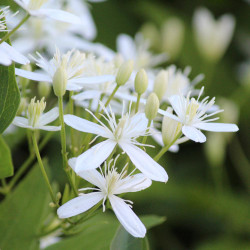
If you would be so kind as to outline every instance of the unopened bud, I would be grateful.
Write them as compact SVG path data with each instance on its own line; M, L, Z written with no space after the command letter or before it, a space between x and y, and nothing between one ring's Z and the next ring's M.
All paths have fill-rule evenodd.
M60 200L62 196L60 192L59 191L56 195L56 200L59 201Z
M156 94L155 93L151 93L148 98L146 103L145 112L147 119L151 121L152 120L154 120L157 115L157 114L159 107L159 100Z
M26 78L20 77L19 78L19 83L23 91L24 90L25 90L30 82L30 80ZM31 65L29 64L25 65L22 65L21 68L22 70L31 71L32 71Z
M136 74L135 81L135 91L139 94L141 95L142 94L147 90L148 84L148 77L146 71L143 69L142 69Z
M50 202L49 205L52 209L53 208L57 206L56 205L54 202Z
M165 146L171 146L174 142L180 135L182 127L182 124L166 116L164 116L162 124L162 138ZM169 107L166 111L172 114L173 110Z
M120 67L117 74L116 79L116 81L117 85L121 86L125 84L129 79L131 75L133 70L133 66L134 64L132 60L130 60L125 62L120 66Z
M28 105L27 99L23 97L22 97L20 102L18 110L16 115L18 115L18 116L22 114L26 109Z
M155 79L154 86L154 91L158 97L159 99L160 101L166 92L168 83L168 72L165 70L161 70L157 75Z
M51 91L51 85L47 82L39 82L38 87L38 92L40 97L45 97L46 99L49 95Z
M60 97L64 95L66 91L67 79L67 74L65 69L62 66L58 68L54 75L53 80L53 86L54 92L56 96Z

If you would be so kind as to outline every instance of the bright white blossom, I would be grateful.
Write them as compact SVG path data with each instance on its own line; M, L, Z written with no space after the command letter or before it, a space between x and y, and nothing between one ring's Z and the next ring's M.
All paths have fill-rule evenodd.
M173 119L181 123L182 123L182 132L185 136L194 141L202 143L206 141L206 136L199 130L203 130L217 132L235 132L239 130L236 124L218 123L212 122L220 118L216 117L217 118L209 118L224 110L217 110L213 112L209 113L207 112L213 107L215 102L215 97L208 101L209 97L205 97L200 103L199 99L203 92L204 88L202 88L199 95L197 99L190 97L191 92L188 93L187 98L182 95L175 95L169 98L170 103L176 115L174 115L166 111L164 112L160 111L160 113Z
M27 118L18 116L14 117L13 124L20 127L35 130L39 129L49 131L57 131L61 129L61 126L50 126L46 125L57 119L59 115L59 111L57 107L56 107L52 109L48 112L47 113L43 113L45 109L46 105L46 102L44 102L44 98L40 99L42 100L36 102L36 97L34 97L31 101L28 107L27 114Z
M33 58L36 62L37 66L41 68L45 72L32 72L20 69L16 69L16 75L36 81L53 82L53 78L58 68L61 67L65 70L65 74L67 75L67 82L66 89L73 91L78 91L82 89L85 84L96 84L108 81L112 81L115 77L112 75L104 75L90 76L92 77L85 76L86 68L85 61L86 57L85 53L83 53L77 50L73 50L69 51L65 54L61 55L60 51L56 48L56 52L52 60L48 61L37 52L39 59Z
M103 207L103 211L105 211L105 200L109 200L112 208L118 219L125 229L133 236L142 238L145 237L146 229L140 220L132 210L132 202L118 197L117 195L129 192L135 192L143 190L149 187L152 183L150 179L146 178L143 174L127 175L126 166L125 166L120 174L115 167L115 163L111 166L112 161L107 165L105 161L105 167L104 174L100 168L101 173L96 170L77 172L81 177L97 187L94 188L84 188L79 191L94 190L94 192L84 194L80 194L80 196L73 199L62 205L57 211L59 218L68 218L83 213L102 201ZM74 158L69 161L69 165L75 170L76 166L76 158Z
M148 120L143 113L138 113L133 115L129 112L122 115L117 124L115 116L110 107L110 114L107 110L100 102L107 116L102 115L108 123L110 128L109 128L89 111L96 119L100 124L100 125L78 117L73 115L65 115L64 118L65 123L73 128L83 132L95 134L99 137L100 136L106 138L107 140L97 144L79 156L77 158L75 170L78 173L84 170L88 170L96 168L102 164L108 157L110 155L117 145L119 145L123 151L127 154L134 165L146 176L151 179L156 181L167 182L168 178L166 171L143 150L136 146L148 146L138 142L136 139L142 136L146 136L150 134L147 127Z

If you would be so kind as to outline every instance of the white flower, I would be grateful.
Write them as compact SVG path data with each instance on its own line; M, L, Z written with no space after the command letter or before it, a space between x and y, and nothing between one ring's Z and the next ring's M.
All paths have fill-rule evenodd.
M46 4L49 0L13 0L24 9L32 16L40 17L43 18L43 17L47 17L60 21L68 23L77 24L81 23L81 19L78 17L68 12L57 9L46 8Z
M43 97L39 103L39 101L35 102L36 97L34 97L31 101L28 107L27 114L27 118L16 116L13 121L13 124L17 126L30 129L35 130L39 129L49 131L57 131L61 129L61 126L46 126L53 121L56 120L59 115L59 111L57 107L56 107L52 109L48 112L47 113L43 113L44 110L46 106L46 102L45 104L44 99Z
M167 182L168 178L166 171L143 150L135 145L146 146L135 140L141 136L146 136L150 134L147 131L147 125L148 121L145 116L145 114L139 113L132 115L130 113L123 114L118 123L117 122L114 114L110 107L110 114L103 106L106 116L103 116L108 123L110 128L109 128L103 123L95 117L100 124L100 125L78 117L73 115L65 115L64 118L65 123L73 128L86 133L92 133L108 139L94 146L86 151L77 158L75 170L78 173L84 170L88 170L96 168L104 162L118 144L129 157L132 162L144 175L153 180L158 181ZM89 111L93 116L93 114Z
M194 141L202 143L206 141L206 137L199 129L203 130L217 132L234 132L238 131L238 127L234 124L218 123L211 122L220 118L209 118L224 110L218 110L208 114L207 113L215 103L215 98L212 98L209 102L208 99L210 97L206 97L200 102L198 102L201 95L202 95L204 87L202 88L199 95L197 99L193 98L190 99L190 91L186 98L182 95L176 95L169 98L170 103L176 115L170 114L169 112L160 110L159 113L169 117L183 124L182 128L182 132L185 136Z
M105 202L108 198L112 207L112 208L123 227L133 236L142 238L145 237L146 229L140 220L132 210L131 205L126 203L132 203L132 202L118 197L117 195L129 192L136 192L148 188L152 182L142 174L126 175L125 167L119 175L114 165L111 167L105 163L105 172L101 174L96 170L84 171L78 173L82 178L93 184L97 188L84 188L79 190L94 190L95 192L84 194L80 194L80 196L69 201L61 206L57 211L58 216L61 218L68 218L82 213L94 206L102 200L103 200L103 211L105 211ZM75 157L68 162L72 168L75 169Z
M12 63L12 61L22 64L28 64L29 62L29 61L26 57L21 54L15 49L12 46L5 42L2 42L0 45L0 64L7 66L11 65ZM3 32L5 32L7 30L6 19L5 21L6 16L8 13L9 6L6 7L0 10L0 33ZM0 41L1 43L1 38Z
M198 47L201 54L208 60L212 61L216 61L220 59L223 55L227 48L232 38L233 33L235 25L235 20L233 16L229 14L226 14L222 16L216 21L209 10L205 8L200 8L195 11L193 21L195 35Z
M85 84L96 84L108 81L112 81L115 77L111 75L91 76L93 77L84 76L85 68L85 53L81 53L81 52L77 50L73 50L69 51L65 54L61 55L60 51L56 48L56 52L52 60L48 61L44 58L37 52L39 59L33 58L37 63L37 66L41 68L46 72L40 73L27 71L20 69L16 69L16 75L33 80L37 81L41 81L48 82L52 83L54 75L59 67L63 67L66 72L68 78L67 83L66 89L73 91L78 91L82 89Z

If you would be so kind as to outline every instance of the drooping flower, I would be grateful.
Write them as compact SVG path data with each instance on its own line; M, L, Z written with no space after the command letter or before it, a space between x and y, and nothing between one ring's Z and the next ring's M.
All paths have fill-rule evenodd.
M126 166L125 166L120 174L115 167L115 162L111 167L112 160L108 165L105 161L105 167L104 174L100 168L101 173L96 170L85 171L77 172L81 177L97 187L94 188L84 188L79 191L94 190L94 192L84 194L80 194L80 196L73 199L62 205L57 211L59 218L68 218L83 213L103 200L103 211L105 211L105 200L109 200L112 208L118 219L125 229L133 236L142 238L145 237L146 229L140 220L132 210L132 202L118 197L117 195L129 192L135 192L143 190L149 187L152 182L142 174L128 175L125 170ZM69 164L75 171L76 165L76 158L72 158L69 162Z
M39 129L49 131L57 131L61 129L61 126L50 126L46 125L57 119L59 115L59 111L57 107L56 107L52 109L48 112L47 113L43 113L45 109L46 105L46 102L44 102L44 98L41 99L41 101L36 101L36 97L34 97L28 106L27 114L27 118L18 116L14 117L13 124L20 127L35 130Z
M165 170L144 151L135 145L142 146L147 146L140 143L135 139L141 136L146 136L150 134L147 130L147 125L148 121L144 113L138 113L134 115L129 112L122 115L121 119L117 122L115 116L110 107L110 112L101 104L107 116L103 116L108 123L110 128L109 128L90 112L100 124L100 125L78 117L73 115L65 115L64 118L65 123L73 128L83 132L95 134L102 137L107 138L107 140L97 144L79 156L77 158L75 170L78 173L84 170L88 170L96 168L104 162L112 152L117 145L119 145L123 151L127 154L132 162L144 175L153 180L158 181L165 182L168 180L168 176Z
M175 95L169 98L170 103L176 115L174 115L166 111L161 110L158 112L179 122L183 125L182 128L182 132L185 136L194 141L202 143L206 141L206 136L199 130L203 130L217 132L234 132L238 131L237 125L233 124L222 123L218 123L212 122L220 118L217 117L215 118L209 118L224 110L217 110L213 112L209 113L207 112L211 109L215 102L215 97L208 101L209 97L205 97L200 103L199 99L203 92L204 88L202 88L199 95L197 99L189 97L191 93L190 91L186 98L182 95Z
M64 70L67 77L67 81L66 88L67 90L78 91L82 89L85 84L96 84L108 81L114 80L114 75L103 75L93 76L89 77L84 75L85 69L85 53L81 53L81 52L77 50L73 50L69 51L65 54L61 55L60 51L57 49L52 60L48 61L37 52L39 59L33 58L36 62L38 67L40 67L44 71L43 73L31 72L20 69L16 69L16 75L33 80L38 81L43 81L52 83L55 73L60 66Z

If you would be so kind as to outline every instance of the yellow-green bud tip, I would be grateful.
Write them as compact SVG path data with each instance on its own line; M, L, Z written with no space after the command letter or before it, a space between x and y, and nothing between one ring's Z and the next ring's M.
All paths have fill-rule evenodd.
M151 93L148 98L146 103L145 112L146 116L148 120L154 120L157 115L157 114L159 107L159 100L156 94L155 93Z
M158 97L159 99L160 101L166 92L168 83L168 72L165 70L161 70L157 75L155 79L154 86L154 91Z
M135 81L135 91L139 94L141 95L142 94L147 90L148 84L148 77L146 71L143 69L142 69L136 74Z
M117 85L121 86L125 84L129 79L131 75L133 70L133 66L134 64L132 60L129 60L123 63L122 64L119 69L116 77L116 81Z
M53 86L54 92L56 96L60 97L64 95L66 91L67 79L67 73L64 67L60 66L55 73L53 79Z

